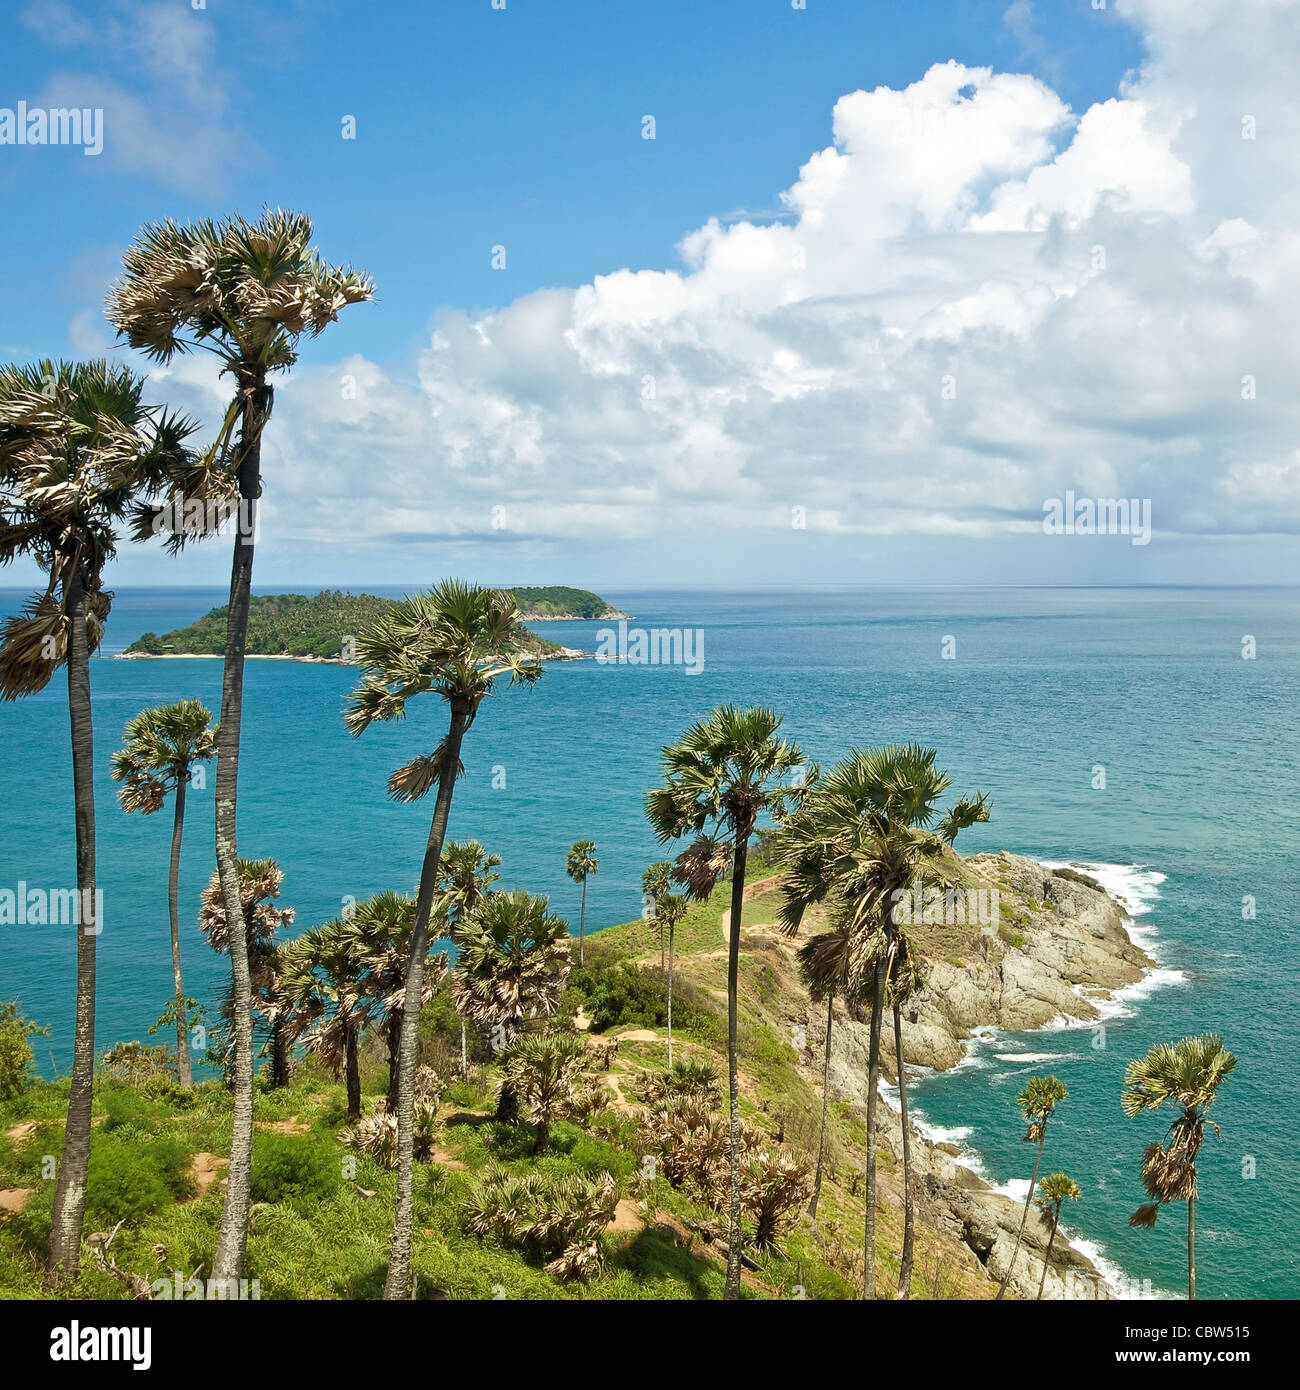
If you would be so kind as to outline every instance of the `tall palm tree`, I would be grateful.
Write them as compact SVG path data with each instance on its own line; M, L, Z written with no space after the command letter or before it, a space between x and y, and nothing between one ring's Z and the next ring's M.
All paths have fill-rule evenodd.
M665 969L666 940L663 921L658 919L658 914L655 906L660 896L669 892L671 887L672 862L665 860L661 860L651 864L643 871L641 880L643 895L643 899L649 899L648 906L652 916L657 920L661 957L661 974Z
M285 985L289 967L274 936L292 924L296 910L274 906L285 876L274 859L238 860L242 932L231 932L219 872L215 871L200 896L199 925L212 949L230 956L235 939L243 939L250 975L250 996L270 1033L271 1085L278 1088L288 1083L290 1040L289 1023L290 997ZM238 1064L238 1038L236 1008L233 988L227 997L223 1011L230 1025L235 1068Z
M211 713L199 700L183 700L172 704L145 709L128 721L124 731L124 747L113 755L112 778L123 783L118 795L124 810L150 814L162 809L169 791L175 794L168 886L168 898L174 990L173 1010L177 1029L178 1084L186 1090L193 1086L179 935L179 873L187 790L196 764L205 763L216 755L216 731L211 727Z
M918 994L924 986L924 977L919 957L910 936L902 926L895 922L890 933L886 971L886 998L892 1010L894 1047L899 1095L904 1181L904 1228L897 1293L899 1300L909 1300L914 1259L915 1223L914 1176L912 1161L911 1128L908 1110L907 1085L901 1023L901 1004Z
M789 931L797 931L807 908L829 899L832 928L847 932L851 975L871 1005L868 1070L863 1298L875 1298L876 1143L875 1132L883 1012L889 997L891 960L898 959L896 905L907 897L914 883L944 876L947 849L963 827L989 818L989 802L981 793L958 799L931 830L951 780L935 766L936 751L914 744L853 751L825 778L809 778L800 808L779 827L773 850L783 870L780 922ZM905 1212L904 1248L911 1253L914 1212ZM910 1171L910 1145L905 1146L905 1167Z
M1174 1201L1187 1201L1188 1298L1196 1299L1195 1204L1198 1194L1197 1159L1208 1124L1219 1135L1219 1126L1206 1115L1217 1098L1218 1087L1236 1067L1237 1057L1225 1048L1219 1035L1205 1034L1153 1046L1143 1058L1133 1060L1126 1067L1121 1105L1129 1119L1168 1103L1180 1111L1161 1143L1153 1143L1145 1150L1141 1177L1151 1202L1137 1209L1128 1224L1148 1229L1154 1225L1161 1205Z
M483 845L476 840L448 843L442 853L437 886L447 902L451 936L455 944L458 923L474 911L501 876L494 871L502 864L501 856L488 853ZM461 1047L461 1081L468 1080L466 1017L460 1014Z
M374 285L366 274L326 264L312 245L312 223L306 215L268 207L254 223L240 216L192 223L162 222L145 225L124 255L122 273L109 294L106 313L120 338L155 362L166 363L195 348L213 353L236 386L217 438L213 473L172 499L237 507L223 672L215 804L216 858L228 914L233 918L240 910L236 821L243 678L258 501L262 491L261 444L273 407L271 376L295 365L301 339L319 336L345 306L373 298ZM235 1044L235 1103L226 1199L211 1274L221 1281L242 1276L247 1240L253 1125L252 989L243 938L235 934L231 951Z
M66 666L72 763L78 913L76 1007L71 1089L49 1241L46 1280L50 1286L79 1270L90 1141L95 1049L96 939L103 925L96 916L96 885L93 728L88 661L99 645L113 596L103 585L104 568L116 552L117 528L128 521L141 500L165 492L196 458L185 443L195 428L187 419L143 404L143 380L126 368L101 361L80 364L46 362L0 368L0 565L26 557L48 574L48 582L0 630L0 699L12 700L43 690L59 666Z
M829 1074L832 1051L834 1004L837 996L850 995L856 986L852 937L846 927L813 936L800 948L797 958L800 975L808 989L813 1003L827 1002L827 1013L822 1084L823 1100L818 1155L813 1189L809 1205L809 1214L815 1221L823 1176L828 1123L829 1097Z
M598 872L597 847L593 840L580 840L575 842L568 853L566 861L566 872L573 881L581 884L582 889L580 915L579 946L579 968L584 962L585 908L588 877Z
M688 905L684 895L670 892L660 894L656 899L656 915L661 925L661 931L666 927L668 946L667 985L667 1049L669 1070L673 1068L673 1020L672 1016L675 934L676 925L686 913Z
M1078 1200L1082 1192L1075 1181L1066 1174L1058 1172L1047 1176L1039 1185L1039 1196L1036 1200L1042 1219L1051 1222L1043 1262L1043 1268L1037 1293L1036 1300L1041 1301L1048 1270L1052 1246L1058 1226L1062 1205L1065 1200Z
M447 580L428 593L405 598L357 638L357 654L365 669L361 682L350 697L346 720L349 730L358 737L376 720L403 719L408 700L432 691L446 702L450 715L449 733L431 753L420 755L391 775L388 792L395 801L411 802L438 788L419 884L404 999L420 1000L431 918L456 777L462 770L460 755L463 738L500 677L531 686L542 674L540 663L520 653L516 641L519 613L510 593ZM403 1007L398 1094L398 1192L385 1299L405 1299L409 1288L413 1190L413 1127L415 1075L418 1059L419 1007Z
M1053 1076L1029 1077L1016 1099L1028 1126L1022 1142L1036 1143L1036 1158L1013 1250L995 1298L1000 1301L1005 1295L1022 1239L1026 1220L1032 1203L1040 1167L1048 1121L1054 1115L1057 1105L1068 1098L1068 1091L1065 1085Z
M748 843L762 815L782 815L801 793L781 781L803 765L803 755L795 744L775 737L783 719L770 709L721 706L662 751L663 785L649 792L645 800L647 817L661 844L690 834L697 838L675 860L674 876L694 899L707 898L729 866L732 877L728 962L729 1162L730 1174L729 1247L724 1299L739 1299L742 1244L738 1056L738 967Z
M573 1033L550 1033L523 1036L511 1048L503 1061L504 1085L508 1081L524 1114L537 1127L533 1153L539 1157L549 1152L551 1120L557 1107L570 1097L588 1056L585 1039Z

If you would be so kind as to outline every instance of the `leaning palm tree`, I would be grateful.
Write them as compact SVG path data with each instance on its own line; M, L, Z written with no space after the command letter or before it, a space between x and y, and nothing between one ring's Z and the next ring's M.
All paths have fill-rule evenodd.
M1005 1295L1022 1239L1026 1220L1033 1201L1043 1150L1048 1122L1055 1112L1056 1106L1068 1098L1068 1091L1065 1085L1053 1076L1029 1077L1016 1099L1028 1126L1022 1142L1036 1143L1036 1158L1014 1246L996 1296L1000 1301Z
M1036 1300L1041 1301L1048 1271L1052 1246L1058 1228L1061 1209L1065 1200L1078 1200L1082 1194L1078 1184L1066 1174L1058 1172L1047 1176L1039 1185L1039 1196L1036 1200L1042 1219L1050 1223L1043 1263L1043 1268L1037 1293Z
M124 810L150 814L162 808L170 791L175 793L168 885L168 895L174 991L173 1009L177 1031L177 1065L179 1085L186 1090L193 1086L179 938L179 872L187 791L195 764L203 764L216 755L216 732L211 726L211 713L199 700L183 700L172 704L145 709L126 723L123 748L113 755L112 778L123 783L118 795Z
M827 1002L827 1015L822 1079L823 1101L818 1154L813 1189L808 1210L810 1216L815 1222L823 1176L828 1124L829 1084L835 1001L837 997L851 995L856 986L852 937L846 927L813 936L800 948L797 958L800 976L808 989L812 1003Z
M503 1085L509 1084L525 1117L535 1126L534 1154L540 1156L548 1154L552 1119L556 1109L571 1097L588 1056L585 1040L576 1033L550 1033L523 1036L513 1045L503 1060Z
M783 719L770 709L721 706L661 752L664 784L646 794L646 814L661 844L689 834L696 838L675 860L674 876L694 899L707 898L729 866L732 877L728 959L729 1173L730 1184L728 1265L723 1298L739 1299L743 1233L741 1223L741 1151L738 1068L738 974L747 848L762 815L782 815L801 793L781 781L803 765L803 756L795 744L775 737Z
M1146 1228L1154 1227L1160 1206L1173 1201L1187 1201L1188 1300L1196 1299L1195 1204L1198 1194L1197 1159L1208 1124L1219 1136L1219 1126L1206 1114L1217 1098L1218 1087L1236 1067L1237 1057L1226 1049L1218 1035L1206 1034L1152 1047L1144 1058L1132 1060L1126 1067L1121 1105L1130 1119L1146 1111L1154 1111L1167 1102L1180 1111L1163 1140L1145 1149L1141 1177L1151 1202L1141 1206L1130 1219L1130 1225Z
M285 986L289 964L275 935L293 924L295 909L275 907L285 875L274 859L238 860L242 932L231 932L219 872L215 871L201 894L198 921L210 947L222 954L231 955L234 940L242 938L250 973L250 998L270 1035L268 1047L271 1058L270 1082L274 1088L287 1085L291 1041L289 1027L290 997ZM223 1010L229 1024L235 1077L238 1065L237 1006L233 989L228 991Z
M261 444L273 405L272 375L295 365L301 339L319 336L345 306L371 299L375 290L369 277L350 268L328 266L313 246L311 219L293 211L266 209L254 223L239 217L185 224L168 221L146 225L125 253L122 273L109 294L106 313L120 338L155 362L166 363L195 348L213 353L236 388L217 437L214 469L168 499L174 540L177 503L214 504L223 517L210 517L206 529L215 529L237 507L224 659L215 802L216 857L228 914L233 918L240 910L236 817L243 678L258 501L262 491ZM211 1274L218 1280L240 1277L245 1259L250 1196L253 1114L252 1000L249 966L242 939L236 933L231 950L235 1045L235 1102L227 1193ZM163 510L140 524L166 525Z
M104 566L115 555L117 531L143 500L166 492L195 459L185 444L194 427L183 418L143 404L143 380L126 368L101 361L82 364L44 362L0 368L0 565L22 558L36 562L49 580L0 630L0 699L13 700L43 690L59 667L66 666L71 741L78 911L75 1032L70 1096L50 1232L46 1280L51 1285L79 1270L90 1142L95 1045L96 939L103 926L96 916L94 761L89 659L99 646L113 595L103 587Z
M581 969L584 961L585 909L588 878L598 871L597 846L593 840L580 840L575 842L568 853L566 861L566 872L573 881L581 884L582 892L581 896L578 964Z
M476 840L447 843L442 853L439 870L438 887L447 904L451 936L455 944L458 923L474 911L501 876L494 871L502 864L501 856L488 853L483 845ZM466 1020L463 1013L460 1017L461 1049L461 1081L468 1079Z
M779 827L773 849L783 871L780 922L787 931L797 931L808 908L829 900L832 929L846 931L854 985L871 1004L868 1058L863 1298L875 1298L876 1147L875 1134L882 1020L889 993L891 961L898 958L896 908L916 882L948 875L951 843L963 827L989 818L989 803L982 794L959 798L941 819L937 831L931 829L951 780L935 766L936 751L913 744L852 751L826 778L809 778L799 810ZM910 1257L914 1215L909 1208L904 1221L904 1249ZM909 1279L900 1283L899 1295L908 1295L911 1258L899 1264Z
M543 674L539 663L521 653L518 644L519 611L511 594L448 580L426 594L409 597L394 605L376 624L358 636L357 654L366 671L350 698L345 722L358 737L376 720L402 719L409 700L431 691L447 702L450 718L448 734L431 753L419 755L390 776L389 793L395 801L412 802L436 787L437 793L421 873L412 932L405 995L409 1002L420 998L442 850L445 842L455 780L462 770L460 755L463 738L500 677L531 686ZM419 1006L403 1008L398 1093L398 1166L397 1203L385 1299L405 1299L409 1288L413 1190L413 1127L415 1074L418 1060Z

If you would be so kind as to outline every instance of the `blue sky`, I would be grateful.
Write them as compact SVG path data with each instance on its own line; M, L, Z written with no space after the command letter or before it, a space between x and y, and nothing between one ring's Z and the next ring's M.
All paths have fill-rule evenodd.
M1125 246L1122 313L1170 338L1208 341L1223 303L1266 283L1266 271L1225 262L1200 323L1168 321L1187 289L1167 282L1170 253L1232 256L1241 248L1227 222L1282 239L1292 211L1208 178L1211 160L1184 108L1205 105L1174 0L917 1L904 6L836 0L719 0L632 5L570 0L377 5L109 0L94 10L33 0L8 31L0 105L97 105L105 110L105 153L0 145L0 192L26 214L0 223L5 263L23 268L0 288L0 352L9 357L88 354L111 346L99 307L123 247L143 221L287 205L311 212L323 254L367 268L380 292L307 348L275 418L286 481L268 514L262 578L401 582L427 572L504 565L526 577L624 582L957 577L975 567L992 579L1187 579L1214 562L1225 581L1283 578L1300 501L1283 419L1275 415L1244 454L1232 430L1207 447L1200 368L1187 370L1186 400L1173 401L1161 381L1141 382L1120 438L1108 442L1116 381L1099 379L1091 407L1061 399L1062 382L1027 378L1023 369L1094 333L1123 343L1116 303L1033 269L1096 245ZM1295 57L1293 27L1270 0L1195 6L1197 41L1215 47L1214 25L1237 27L1216 49L1279 124L1294 117L1289 95L1248 57ZM1081 495L1150 496L1159 545L1044 543L1041 505L1072 486ZM792 288L733 275L745 248L806 227L846 253ZM372 388L368 413L313 433L330 379L357 369ZM924 394L949 359L977 379L985 408L964 420ZM620 372L630 390L652 376L662 392L647 439L600 394ZM159 391L208 420L221 390L188 371L157 379ZM881 118L910 120L920 178L898 172L877 134ZM855 197L830 193L800 172L828 148ZM170 583L168 564L134 550L122 563L130 581ZM839 342L845 311L867 315L853 334L882 340L870 361ZM1027 418L1039 428L1051 465L1028 479ZM1263 468L1295 504L1284 525L1253 470ZM718 381L703 394L700 365L683 368L682 343L701 349ZM961 91L926 73L952 61L973 72ZM913 118L970 118L959 142ZM219 576L225 561L204 555L176 583ZM1050 301L1068 294L1080 322L1051 322ZM784 534L798 506L819 546ZM871 190L884 179L889 214L875 227ZM751 330L765 336L762 362L737 345ZM1228 521L1195 488L1226 489ZM492 531L493 505L524 521ZM1242 362L1223 362L1223 382L1236 386ZM888 88L875 105L837 101ZM963 482L989 466L979 497ZM1240 109L1229 69L1225 111ZM890 396L869 395L877 371Z

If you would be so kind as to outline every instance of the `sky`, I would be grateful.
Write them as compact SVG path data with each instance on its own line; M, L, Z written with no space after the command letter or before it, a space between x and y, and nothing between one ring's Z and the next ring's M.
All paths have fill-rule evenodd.
M1290 0L919 0L659 0L461 0L376 6L241 0L35 0L17 7L0 64L0 255L0 360L129 353L115 345L101 308L124 249L144 223L291 207L311 214L321 255L374 276L376 302L349 308L275 385L255 583L268 587L430 583L450 573L490 583L569 583L591 588L822 583L1294 583L1300 526L1296 322L1300 301L1299 8ZM153 546L122 545L111 584L223 584L229 547L218 539L172 559ZM214 428L230 391L203 353L147 370L150 394ZM4 109L100 109L103 150L4 143ZM1043 519L1079 500L1132 499L1129 534L1048 534Z

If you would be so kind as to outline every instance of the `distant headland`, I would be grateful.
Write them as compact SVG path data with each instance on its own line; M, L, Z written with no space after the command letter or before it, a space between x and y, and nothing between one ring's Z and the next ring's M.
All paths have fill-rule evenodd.
M373 595L326 590L313 595L290 594L258 595L251 597L246 656L350 664L353 659L347 649L348 640L378 620L395 601ZM544 660L568 660L590 654L543 638L523 625L528 621L618 620L628 617L592 591L563 586L511 588L521 617L514 630L511 651L531 651ZM164 633L145 632L122 653L125 658L221 656L224 652L227 608L216 607L191 625Z

